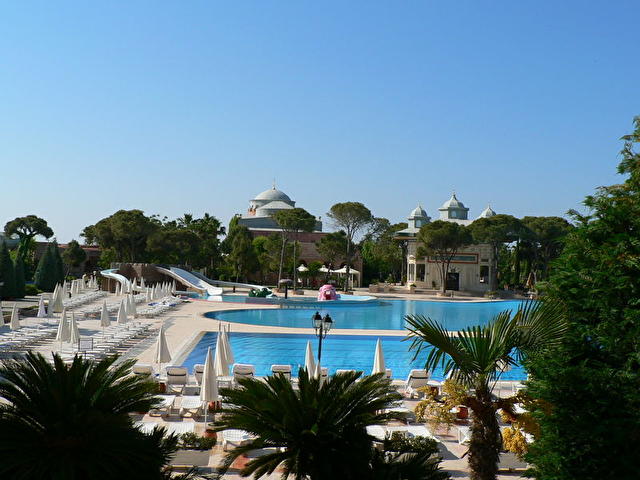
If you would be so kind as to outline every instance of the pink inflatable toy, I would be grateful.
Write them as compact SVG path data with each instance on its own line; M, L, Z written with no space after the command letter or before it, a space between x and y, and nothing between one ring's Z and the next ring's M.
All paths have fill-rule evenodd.
M339 297L334 286L329 284L324 284L326 285L321 286L319 290L318 297L317 296L318 301L337 300Z

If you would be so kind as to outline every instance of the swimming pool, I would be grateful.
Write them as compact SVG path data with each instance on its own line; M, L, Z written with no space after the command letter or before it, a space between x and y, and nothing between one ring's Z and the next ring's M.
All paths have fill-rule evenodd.
M520 301L474 302L454 302L407 300L387 300L377 304L348 305L341 306L333 304L319 308L285 309L260 309L207 312L206 316L224 321L258 325L311 328L311 315L318 311L323 315L328 313L334 321L333 328L352 329L403 330L405 326L404 316L408 314L421 314L439 321L449 330L458 330L471 325L483 325L501 311L509 309L515 311L521 303Z
M336 369L352 369L364 371L366 375L371 372L377 338L381 338L386 367L392 369L392 377L398 379L405 379L412 368L423 368L427 352L423 352L418 359L413 360L413 352L409 351L410 341L402 341L402 336L339 335L331 334L323 341L322 356L322 366L328 368L330 374L335 373ZM236 363L246 363L255 365L257 376L265 376L271 374L271 364L288 364L292 366L293 376L297 376L299 367L304 365L305 350L307 341L311 340L315 355L317 355L317 338L312 334L272 334L231 332L229 337ZM215 348L217 332L207 332L189 354L183 363L192 372L193 365L204 362L208 346ZM502 375L502 380L523 380L527 375L521 367L515 367ZM436 370L433 374L434 379L443 380L443 370Z

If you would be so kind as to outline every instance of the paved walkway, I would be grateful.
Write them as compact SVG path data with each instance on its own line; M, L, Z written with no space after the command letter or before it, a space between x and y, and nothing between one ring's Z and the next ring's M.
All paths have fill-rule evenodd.
M206 312L225 310L263 308L278 308L278 306L225 303L200 300L190 300L156 318L140 320L150 323L153 330L157 330L161 325L165 325L165 333L169 349L173 357L173 363L179 364L205 331L218 331L220 321L203 316ZM463 457L467 448L457 443L457 431L455 426L450 432L440 431L436 432L442 443L443 468L451 473L453 478L468 478L467 458ZM136 357L139 363L152 363L156 335L154 333L125 354L125 357ZM291 328L242 324L234 323L232 329L235 332L294 333L309 333L311 328ZM182 418L176 414L164 417L139 415L136 420L171 424L177 422L193 422L195 432L202 432L204 428L203 419ZM353 335L406 335L403 331L391 330L336 329L332 332ZM88 336L101 331L98 319L77 318L81 336ZM378 294L382 298L400 298L442 300L450 301L450 298L435 297L413 294L394 294ZM53 340L40 344L34 349L48 356L59 348L59 344ZM221 446L217 445L211 452L207 464L211 469L218 465L223 454ZM511 382L503 382L500 386L500 396L511 394ZM503 479L520 478L520 473L501 474L498 478ZM23 324L28 325L37 324L40 320L33 318L23 319ZM106 298L108 303L118 302L121 298L111 294ZM412 410L416 401L406 399L405 405ZM485 301L484 298L464 297L464 301ZM241 478L235 473L229 473L225 478ZM275 473L268 478L280 478L280 474ZM29 299L25 304L33 304L33 300ZM99 299L95 304L102 304L103 299ZM393 382L398 386L403 382ZM361 295L366 292L356 292Z

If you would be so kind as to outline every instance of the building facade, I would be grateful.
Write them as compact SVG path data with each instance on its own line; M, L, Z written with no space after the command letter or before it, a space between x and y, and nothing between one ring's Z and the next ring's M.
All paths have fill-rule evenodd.
M282 230L272 216L279 211L296 208L296 203L285 193L274 186L270 189L262 192L249 201L248 210L238 219L238 224L247 227L253 237L268 236L275 233L282 234ZM299 232L297 238L300 248L297 254L297 262L299 267L316 261L324 263L324 260L318 251L316 243L328 233L322 232L323 226L321 220L318 216L313 232ZM362 259L357 255L351 267L362 273ZM359 286L361 276L357 275L354 278L354 286ZM294 241L294 234L287 232L287 236L290 241ZM271 275L268 279L272 284L278 280ZM331 266L333 270L338 270L343 264Z
M408 227L398 232L396 238L405 242L407 282L409 285L414 284L418 288L439 290L443 286L440 271L440 264L431 257L424 257L418 256L419 245L417 239L417 235L421 227L431 222L431 218L422 207L418 206L408 215ZM468 246L460 250L452 259L446 281L448 290L456 290L481 293L489 289L490 270L493 264L493 250L489 244L477 244ZM438 209L439 215L438 220L453 222L467 226L475 221L468 218L469 209L454 194ZM490 217L496 214L488 205L477 218L483 218Z

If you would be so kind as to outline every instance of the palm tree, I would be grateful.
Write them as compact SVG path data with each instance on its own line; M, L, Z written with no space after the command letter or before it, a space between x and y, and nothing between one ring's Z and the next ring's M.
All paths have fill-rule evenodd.
M372 437L367 434L366 426L398 418L399 414L384 411L400 402L401 396L381 374L361 377L361 372L336 375L324 381L308 376L305 370L299 369L299 389L295 390L290 381L281 375L267 377L265 381L248 378L239 380L240 388L222 390L223 402L230 405L222 410L221 422L216 426L216 430L235 429L245 430L255 436L254 440L229 452L221 469L222 474L237 457L252 450L275 447L274 452L253 459L241 470L241 475L259 478L281 467L284 479L291 475L298 479L361 479L372 478Z
M567 329L564 313L558 303L545 302L524 302L514 314L509 310L500 313L485 326L473 326L457 332L449 332L435 320L418 315L406 315L411 345L416 357L424 350L428 351L425 368L430 371L442 365L445 374L450 374L454 380L468 388L470 392L461 403L470 409L472 414L471 437L469 449L469 463L472 480L492 480L496 478L501 442L500 431L495 412L501 408L511 410L513 403L493 396L492 389L506 368L524 360L529 356L544 349L554 347L560 343Z
M154 394L157 388L153 382L130 375L133 360L115 364L116 356L95 362L76 357L68 366L55 354L51 365L41 354L28 352L24 359L5 360L0 367L0 396L9 401L0 405L0 478L23 479L109 479L118 478L161 479L164 475L162 471L177 448L177 436L164 436L164 429L157 429L145 435L133 425L130 413L148 410L156 404Z

